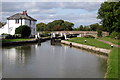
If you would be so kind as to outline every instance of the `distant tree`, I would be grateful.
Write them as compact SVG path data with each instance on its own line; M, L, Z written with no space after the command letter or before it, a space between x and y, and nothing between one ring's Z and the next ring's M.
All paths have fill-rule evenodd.
M47 25L44 23L40 23L36 24L36 30L39 31L46 31L47 29Z
M4 26L6 23L5 22L1 22L0 20L0 28Z
M74 23L73 25L73 23L62 20L54 20L53 22L49 22L47 25L47 30L50 31L55 31L68 30L73 30Z
M84 29L83 25L80 25L79 28L80 31L83 31Z
M70 22L65 21L65 22L60 25L63 27L63 30L73 30L73 28L74 24Z
M29 37L31 33L31 28L30 27L26 25L21 25L23 26L19 26L19 27L15 29L15 34L21 34L21 37L25 38L23 37Z
M91 31L91 30L90 26L84 26L84 31Z
M97 23L94 24L92 24L90 25L91 31L96 31L98 26L100 25Z
M97 35L98 37L102 37L102 33L103 29L102 25L99 25L97 28Z

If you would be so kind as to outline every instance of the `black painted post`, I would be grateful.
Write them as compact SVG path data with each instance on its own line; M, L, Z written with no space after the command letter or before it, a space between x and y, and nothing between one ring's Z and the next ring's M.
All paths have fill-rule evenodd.
M70 43L70 47L72 47L72 43Z

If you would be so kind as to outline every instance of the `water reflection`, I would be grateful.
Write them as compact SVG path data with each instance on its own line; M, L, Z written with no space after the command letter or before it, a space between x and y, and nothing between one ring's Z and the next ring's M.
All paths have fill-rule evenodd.
M16 47L9 47L3 48L3 58L4 67L3 72L3 77L10 78L103 78L106 71L106 61L104 58L98 57L93 54L88 54L90 53L86 52L73 48L68 47L70 46L66 46L56 43L53 44L55 45L51 45L51 44L48 40L48 42L41 43L41 47L37 44L20 46Z
M13 47L15 48L12 47L8 49L4 48L6 49L3 49L4 54L6 58L9 62L11 64L15 64L22 63L20 64L24 63L22 64L28 64L26 63L30 61L28 60L32 58L30 57L35 55L31 53L35 53L35 46L31 46L27 45L29 46L23 46Z

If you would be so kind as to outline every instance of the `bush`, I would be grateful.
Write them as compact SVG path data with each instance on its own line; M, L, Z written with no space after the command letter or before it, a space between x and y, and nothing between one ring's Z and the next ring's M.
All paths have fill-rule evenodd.
M90 35L87 35L83 37L87 38L96 38L94 36Z
M111 38L118 39L120 39L120 32L112 32L111 34Z
M31 28L30 27L26 25L21 25L23 26L19 26L17 29L16 27L15 34L20 34L22 36L20 37L26 38L24 37L29 37L31 33Z

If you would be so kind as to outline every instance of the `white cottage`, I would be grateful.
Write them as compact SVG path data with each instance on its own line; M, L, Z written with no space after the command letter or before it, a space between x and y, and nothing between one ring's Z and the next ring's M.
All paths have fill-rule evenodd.
M22 25L26 25L30 27L31 27L31 35L35 35L36 33L36 22L37 20L31 17L27 14L27 11L23 11L22 13L17 13L7 18L7 24L1 28L0 29L0 34L5 33L13 35L15 34L15 29Z

